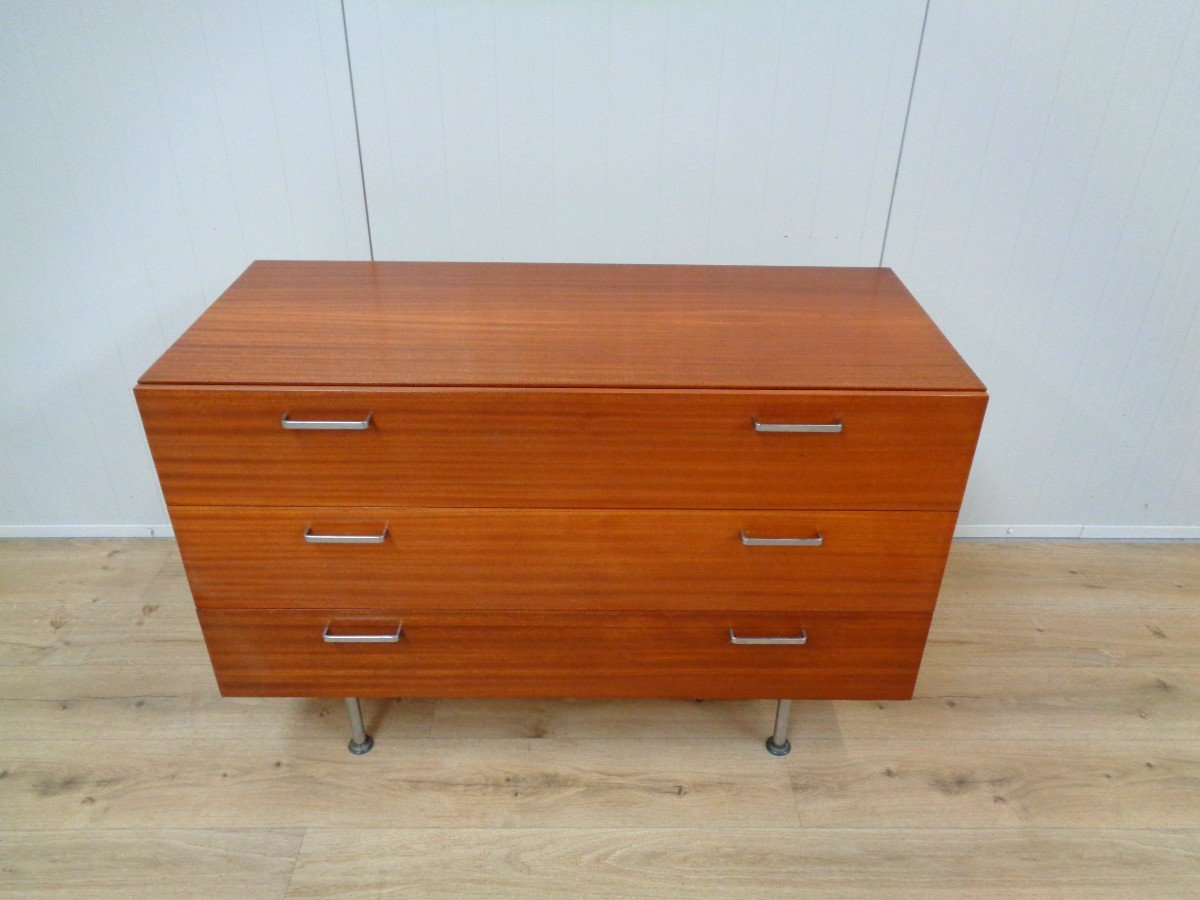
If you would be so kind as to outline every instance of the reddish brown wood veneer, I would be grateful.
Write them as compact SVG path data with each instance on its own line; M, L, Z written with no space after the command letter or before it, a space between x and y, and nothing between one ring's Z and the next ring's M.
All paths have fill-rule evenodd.
M142 384L521 386L938 390L983 391L982 385L890 269L777 267L378 262L298 262L256 261L142 377Z
M220 688L229 695L809 698L896 699L910 697L987 399L984 387L888 269L419 263L255 262L144 375L135 391ZM396 643L329 644L324 629L397 629L404 633ZM759 636L810 635L805 646L734 646L728 629ZM284 430L284 417L365 421L359 430ZM740 535L822 539L821 547L746 547ZM382 534L379 544L310 544L303 533ZM841 425L815 433L762 432L754 423Z
M544 697L633 697L747 699L785 696L794 699L906 699L911 696L929 622L929 614L906 613L883 616L821 613L690 613L434 612L402 608L350 614L335 610L200 610L200 618L222 693L229 696ZM730 627L740 635L809 635L804 646L734 646L729 639ZM335 634L393 634L402 626L400 641L386 644L327 644L321 638L327 626Z
M983 394L927 392L821 392L472 390L274 391L180 388L138 388L137 397L164 492L170 505L411 506L616 508L909 509L958 510L986 401ZM370 427L361 431L284 431L280 422L285 413L298 418L361 419L371 413ZM842 433L780 434L755 432L753 419L768 422L844 423Z
M508 609L532 606L568 609L742 609L932 611L954 523L952 512L844 512L521 510L481 510L396 508L175 507L172 518L197 605L212 607L352 608L415 603L426 609ZM740 532L753 536L823 536L820 547L747 547ZM385 534L381 544L309 544L303 539L306 527L319 534Z

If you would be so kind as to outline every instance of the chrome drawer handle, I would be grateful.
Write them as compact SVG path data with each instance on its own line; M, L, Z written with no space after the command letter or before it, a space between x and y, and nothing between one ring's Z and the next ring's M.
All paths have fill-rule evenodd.
M339 635L329 634L332 623L325 625L322 637L324 642L329 643L398 643L403 633L403 627L402 623L398 625L394 633L390 634Z
M383 544L388 534L388 529L386 525L380 534L376 535L340 534L316 534L312 532L311 526L307 526L304 531L303 535L305 542L313 544Z
M752 547L765 547L769 546L782 547L819 547L823 545L823 534L818 532L815 537L807 538L759 538L748 536L744 530L740 532L742 545Z
M837 421L830 423L775 423L761 422L756 418L752 418L756 432L781 433L839 433L843 431L843 425L841 421Z
M368 413L366 417L360 420L299 420L289 418L289 414L285 413L281 419L282 428L289 430L365 430L369 427L372 420L372 414Z
M729 628L729 636L731 644L740 645L803 645L807 643L807 632L803 629L798 636L792 637L739 637L732 628Z

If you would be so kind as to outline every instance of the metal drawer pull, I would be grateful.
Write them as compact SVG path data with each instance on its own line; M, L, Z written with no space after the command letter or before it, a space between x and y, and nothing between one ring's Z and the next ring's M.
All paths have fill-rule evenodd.
M314 534L310 526L305 528L303 535L305 542L315 544L383 544L388 534L388 529L386 525L380 534L375 535L339 534Z
M292 420L286 412L281 419L282 428L289 430L366 430L370 425L372 418L372 414L368 413L366 417L360 420Z
M820 547L823 543L823 534L818 532L815 537L807 538L758 538L749 536L742 530L740 534L742 544L746 546L757 547L773 546L778 547Z
M738 637L731 627L729 633L730 643L737 645L803 645L807 643L807 632L803 629L798 636L792 637Z
M398 643L403 633L403 627L402 623L398 625L394 633L388 634L342 635L332 635L329 631L332 623L326 625L322 636L325 643Z
M839 433L843 431L843 425L841 421L837 421L830 423L773 423L761 422L756 418L752 418L756 432L785 433Z

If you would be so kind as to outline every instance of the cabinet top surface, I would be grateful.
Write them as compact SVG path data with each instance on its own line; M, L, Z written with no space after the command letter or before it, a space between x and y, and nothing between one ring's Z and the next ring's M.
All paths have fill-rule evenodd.
M141 384L809 389L856 389L982 391L982 384L890 269L848 268L482 263L257 261L142 375Z

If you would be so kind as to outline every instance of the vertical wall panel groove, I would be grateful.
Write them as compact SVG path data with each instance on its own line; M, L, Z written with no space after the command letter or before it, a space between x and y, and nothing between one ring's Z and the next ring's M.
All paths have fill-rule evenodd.
M345 0L347 30L355 67L359 126L376 253L379 258L873 265L877 263L924 8L922 0L801 4L779 0L668 3L584 2L570 4L481 2L439 4Z
M0 38L1 203L8 213L0 291L4 446L0 458L0 534L28 528L123 532L166 521L128 388L143 368L255 257L576 260L893 266L992 387L993 401L962 520L967 533L1176 534L1200 527L1200 153L1200 1L911 0L799 3L788 0L643 2L292 2L106 1L72 4L7 3Z
M0 239L5 265L0 272L0 338L5 376L0 381L0 416L6 422L0 454L0 527L8 533L29 529L147 529L165 526L166 516L130 390L140 373L249 262L256 257L358 258L367 256L341 27L337 8L322 2L136 2L42 3L5 3L0 30L0 154L0 204L7 218Z
M1049 528L1188 527L1200 524L1200 468L1190 464L1200 423L1200 350L1192 336L1200 288L1195 246L1200 236L1200 201L1194 186L1200 159L1200 47L1196 2L1138 3L949 2L932 1L884 261L909 283L989 384L993 397L962 519L971 527L998 530L1011 525Z

